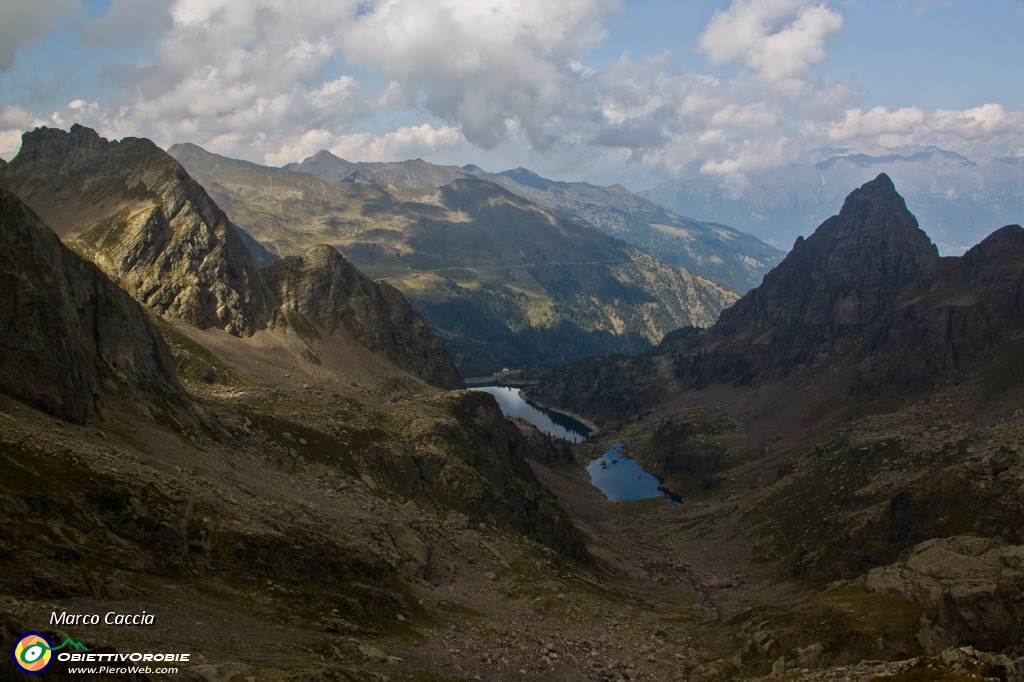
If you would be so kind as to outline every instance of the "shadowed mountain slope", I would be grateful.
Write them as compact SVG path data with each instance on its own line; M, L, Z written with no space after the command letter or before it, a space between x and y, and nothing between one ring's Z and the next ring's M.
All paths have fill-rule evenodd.
M699 340L701 356L688 365L685 358L676 359L679 372L692 374L702 384L785 376L801 365L810 365L866 332L894 302L904 287L938 261L937 251L910 213L887 176L882 175L850 194L839 214L823 223L808 239L799 238L786 258L766 277L763 283L722 314L717 324Z
M120 391L142 400L157 400L178 391L174 362L166 345L138 304L109 280L97 268L67 249L47 226L14 195L0 187L0 315L0 390L58 417L80 424L96 413L99 393Z
M532 580L554 580L566 569L593 575L586 539L531 468L536 462L566 462L565 452L524 422L509 421L489 394L433 387L400 368L403 357L425 378L443 387L462 385L450 358L395 289L369 281L329 246L317 246L254 274L268 304L268 324L245 334L178 314L181 308L146 310L97 268L69 250L13 192L0 188L0 525L17 530L0 539L0 641L11 648L24 631L42 631L55 642L71 637L90 651L190 651L196 664L184 674L200 681L243 675L271 679L375 679L377 669L401 664L404 674L445 679L448 660L408 663L377 648L396 650L450 628L451 613L484 621L503 612L487 572L527 566ZM94 211L87 232L132 201L131 178L164 177L166 157L129 155L119 177L107 166L109 145L77 130L52 137L77 158L71 181L58 168L48 180L38 164L30 178L35 197L61 195L60 211L74 205ZM50 610L155 614L156 627L113 628L76 619L56 623ZM205 264L219 259L230 239L189 240L188 258ZM136 253L138 233L111 228L99 242L114 253ZM192 284L215 290L239 279L225 267L206 271ZM122 285L165 256L157 252L152 259L125 260ZM0 664L3 680L22 674L7 657ZM48 674L69 675L67 661L56 661ZM98 164L97 179L88 177L86 156ZM179 271L171 271L161 285L172 286ZM52 153L45 142L26 149ZM527 586L530 595L550 592Z

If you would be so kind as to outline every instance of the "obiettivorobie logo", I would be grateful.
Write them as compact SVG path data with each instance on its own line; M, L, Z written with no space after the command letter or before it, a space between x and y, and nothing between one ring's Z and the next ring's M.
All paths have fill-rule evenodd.
M70 646L77 651L89 651L84 645L69 638L57 647L53 647L48 639L39 632L29 632L20 637L15 643L12 649L12 658L16 666L28 674L38 674L42 672L52 663L54 651Z

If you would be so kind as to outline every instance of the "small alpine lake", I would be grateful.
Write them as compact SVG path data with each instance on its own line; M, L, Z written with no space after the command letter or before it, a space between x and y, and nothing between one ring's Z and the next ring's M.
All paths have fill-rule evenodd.
M666 497L671 503L677 503L679 500L665 492L661 487L659 479L647 472L633 459L623 456L621 443L613 446L600 457L591 461L586 468L591 477L592 484L601 490L609 500L619 502L661 497Z

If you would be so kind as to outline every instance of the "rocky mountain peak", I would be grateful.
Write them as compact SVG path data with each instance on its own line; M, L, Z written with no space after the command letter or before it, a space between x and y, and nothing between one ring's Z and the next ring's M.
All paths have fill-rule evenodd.
M838 215L826 220L808 239L798 238L790 254L764 279L763 283L721 316L723 324L762 327L783 327L793 330L799 328L810 349L826 351L834 349L836 343L863 330L893 301L903 287L922 273L938 258L937 249L918 225L888 176L882 174L849 195Z
M93 171L91 160L99 154L119 163L127 163L132 157L137 161L143 159L149 164L164 171L170 169L164 152L148 139L140 138L126 138L121 141L109 141L102 137L94 130L76 123L66 132L60 129L40 127L23 134L21 150L11 163L11 171L25 174L42 169L74 176Z
M938 251L907 208L888 176L883 174L849 194L839 214L823 222L809 238L798 238L792 250L778 266L766 275L761 285L724 311L708 336L731 349L728 354L695 370L711 381L748 380L767 374L787 375L798 366L812 363L864 332L897 300L904 288L938 260Z
M173 315L201 328L218 327L242 337L253 333L269 321L270 307L256 265L238 233L222 211L176 160L147 139L127 138L119 142L106 140L92 130L76 124L67 132L42 127L24 134L21 152L0 174L0 183L16 193L77 252L93 262L143 304L162 314Z
M1024 252L1024 229L1019 225L1008 225L994 232L977 245L964 254L963 262L966 267L976 266L984 262L991 261L1013 252Z

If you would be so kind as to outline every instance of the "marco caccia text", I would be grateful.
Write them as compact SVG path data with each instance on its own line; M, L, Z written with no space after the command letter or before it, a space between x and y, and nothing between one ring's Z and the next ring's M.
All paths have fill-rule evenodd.
M136 626L152 626L154 622L154 616L143 611L139 614L120 614L112 611L103 615L97 614L70 614L66 612L62 612L58 615L56 611L51 613L50 625L63 626L79 625L90 626L102 625L127 627Z

